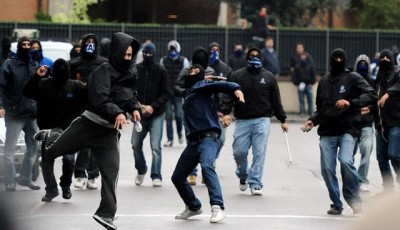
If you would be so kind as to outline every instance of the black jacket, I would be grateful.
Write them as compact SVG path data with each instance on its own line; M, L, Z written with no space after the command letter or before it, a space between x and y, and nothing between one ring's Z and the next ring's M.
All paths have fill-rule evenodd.
M170 90L169 86L169 81L166 69L162 66L155 62L148 66L145 62L142 62L137 65L138 76L137 85L138 99L141 104L148 105L152 106L154 110L152 116L157 116L165 113L166 105L172 92Z
M71 79L82 80L80 81L86 82L92 70L93 70L105 62L109 60L99 55L94 56L96 57L90 58L85 58L81 56L77 58L70 60L71 72Z
M37 105L38 109L37 114L37 123L40 129L48 129L57 128L66 129L75 118L81 115L81 111L86 101L87 95L87 90L85 85L81 81L75 80L68 80L64 85L60 86L54 81L54 78L41 78L39 75L35 74L30 79L24 88L24 95L37 101Z
M384 106L378 108L378 113L375 117L375 126L379 129L381 125L384 127L391 127L400 125L400 70L397 66L397 68L393 70L386 74L382 73L378 74L378 78L377 78L375 87L378 94L379 100L385 93L389 93L389 97L386 101Z
M377 103L377 96L375 91L362 76L354 72L347 71L335 77L331 75L325 76L319 81L316 98L316 111L310 119L315 125L319 125L318 132L319 136L339 136L348 133L355 137L359 135L359 130L361 123L361 108L372 105ZM350 102L350 106L345 109L338 109L336 106L336 101L344 99Z
M136 85L135 86L136 76L136 70L132 67L126 67L123 60L127 49L131 45L133 48L133 55L135 55L139 49L140 43L132 37L121 32L112 34L112 40L110 57L109 62L105 62L93 71L89 77L88 86L88 105L87 110L98 115L112 124L115 124L115 118L121 113L133 113L134 110L140 111L140 105L137 100Z
M239 83L243 92L246 103L236 103L234 109L234 116L238 119L248 119L264 117L269 117L276 116L283 124L286 120L286 115L282 105L279 88L276 80L273 74L263 68L257 73L250 73L247 67L243 68L233 72L228 79L228 81Z

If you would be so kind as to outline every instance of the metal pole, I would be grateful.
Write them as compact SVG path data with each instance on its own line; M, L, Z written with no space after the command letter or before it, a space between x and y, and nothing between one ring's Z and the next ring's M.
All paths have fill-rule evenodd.
M71 22L68 26L68 37L69 41L72 41L72 26Z
M325 74L328 74L329 70L329 56L330 52L329 48L330 44L330 34L329 27L326 31L326 58L325 69L326 67L325 72Z
M176 22L173 26L173 36L174 40L178 40L177 37L178 24L177 26Z
M125 33L125 23L121 23L121 32Z
M292 160L290 148L288 138L287 132L284 131L286 143L288 153L289 161L289 165L292 165Z
M225 46L224 50L225 48L224 55L224 61L227 62L227 60L229 53L228 55L229 45L229 30L228 26L225 26L225 44L224 48Z
M379 44L380 36L379 30L377 28L376 33L376 52L379 52L380 50Z

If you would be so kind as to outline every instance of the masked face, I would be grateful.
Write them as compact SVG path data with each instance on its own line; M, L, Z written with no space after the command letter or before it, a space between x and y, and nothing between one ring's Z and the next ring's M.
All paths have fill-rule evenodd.
M188 73L187 79L189 86L190 87L191 87L199 81L205 80L204 79L204 69L199 65L193 65L189 70L189 75Z
M31 50L31 55L32 59L38 62L40 62L43 58L43 51L41 50Z
M363 62L358 63L356 71L357 71L357 74L358 72L361 76L366 77L368 76L368 70L369 72L368 66L366 62L362 61Z
M168 55L170 59L175 60L179 57L179 53L175 50L170 50Z
M210 57L210 63L215 64L217 64L219 61L219 51L215 50L211 52Z
M345 72L346 62L346 55L344 51L340 49L335 49L331 54L331 55L330 59L331 71L333 75L339 75L344 72Z
M262 64L260 58L256 56L252 57L251 56L247 63L247 66L250 71L250 72L254 73L258 73L261 69L262 68Z
M243 49L239 49L234 51L234 56L239 57L243 55Z
M382 71L386 71L391 69L392 64L390 60L384 59L385 60L380 60L379 65L380 70Z
M150 64L154 63L154 53L150 52L143 52L143 60L145 64Z
M95 52L96 48L94 43L92 42L91 42L85 45L85 51L88 55L92 55L96 53Z

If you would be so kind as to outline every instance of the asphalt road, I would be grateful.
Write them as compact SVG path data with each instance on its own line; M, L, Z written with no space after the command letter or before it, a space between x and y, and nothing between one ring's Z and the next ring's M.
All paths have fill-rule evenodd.
M142 186L135 186L134 181L136 174L130 140L132 125L123 130L121 141L121 167L118 185L118 209L115 223L119 229L173 229L216 229L220 230L243 229L288 229L321 230L352 229L363 221L363 216L353 216L351 209L347 206L341 216L330 216L326 214L330 204L327 190L320 174L318 136L315 129L308 133L300 131L301 123L289 123L290 127L288 135L292 157L293 165L288 165L288 153L284 135L278 123L273 123L268 144L266 163L265 167L263 196L252 196L249 190L242 192L238 188L239 181L234 173L235 165L232 154L232 138L234 127L234 122L227 130L226 141L217 163L217 169L222 187L225 202L227 217L223 222L216 224L210 224L209 220L211 213L206 187L201 183L201 175L194 190L203 204L203 214L188 220L175 220L174 216L184 210L184 205L177 193L170 179L177 160L185 146L175 143L173 147L163 148L163 187L153 188L150 177L148 173ZM69 200L62 199L61 195L49 203L41 203L41 198L44 194L44 184L41 176L38 182L42 186L42 190L34 191L18 186L15 193L4 192L4 185L0 189L0 195L4 202L1 206L8 216L15 229L21 230L32 229L64 230L83 229L104 229L91 218L100 200L100 190L81 190L72 188L73 198ZM364 202L364 210L368 210L369 204L377 199L371 196L381 191L381 180L374 151L371 159L370 174L371 192L362 194ZM149 167L151 162L151 157L148 137L146 138L145 149L146 157ZM60 160L56 162L56 177L60 176ZM359 153L356 158L357 163L359 159Z

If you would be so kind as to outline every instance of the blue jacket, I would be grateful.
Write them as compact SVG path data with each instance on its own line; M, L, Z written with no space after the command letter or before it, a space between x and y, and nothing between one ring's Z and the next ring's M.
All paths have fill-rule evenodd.
M235 91L240 89L240 86L236 83L231 82L211 81L204 80L198 82L190 88L188 92L188 96L185 98L185 102L183 106L185 123L187 126L187 137L197 136L198 134L206 132L215 132L219 134L221 133L221 128L214 101L213 102L212 94L222 92L222 93L233 94Z
M36 101L28 98L23 95L23 89L25 85L29 80L32 75L37 71L38 65L36 61L30 61L28 64L22 61L15 57L6 60L3 64L0 73L0 108L4 108L9 115L16 117L35 117L37 112Z

